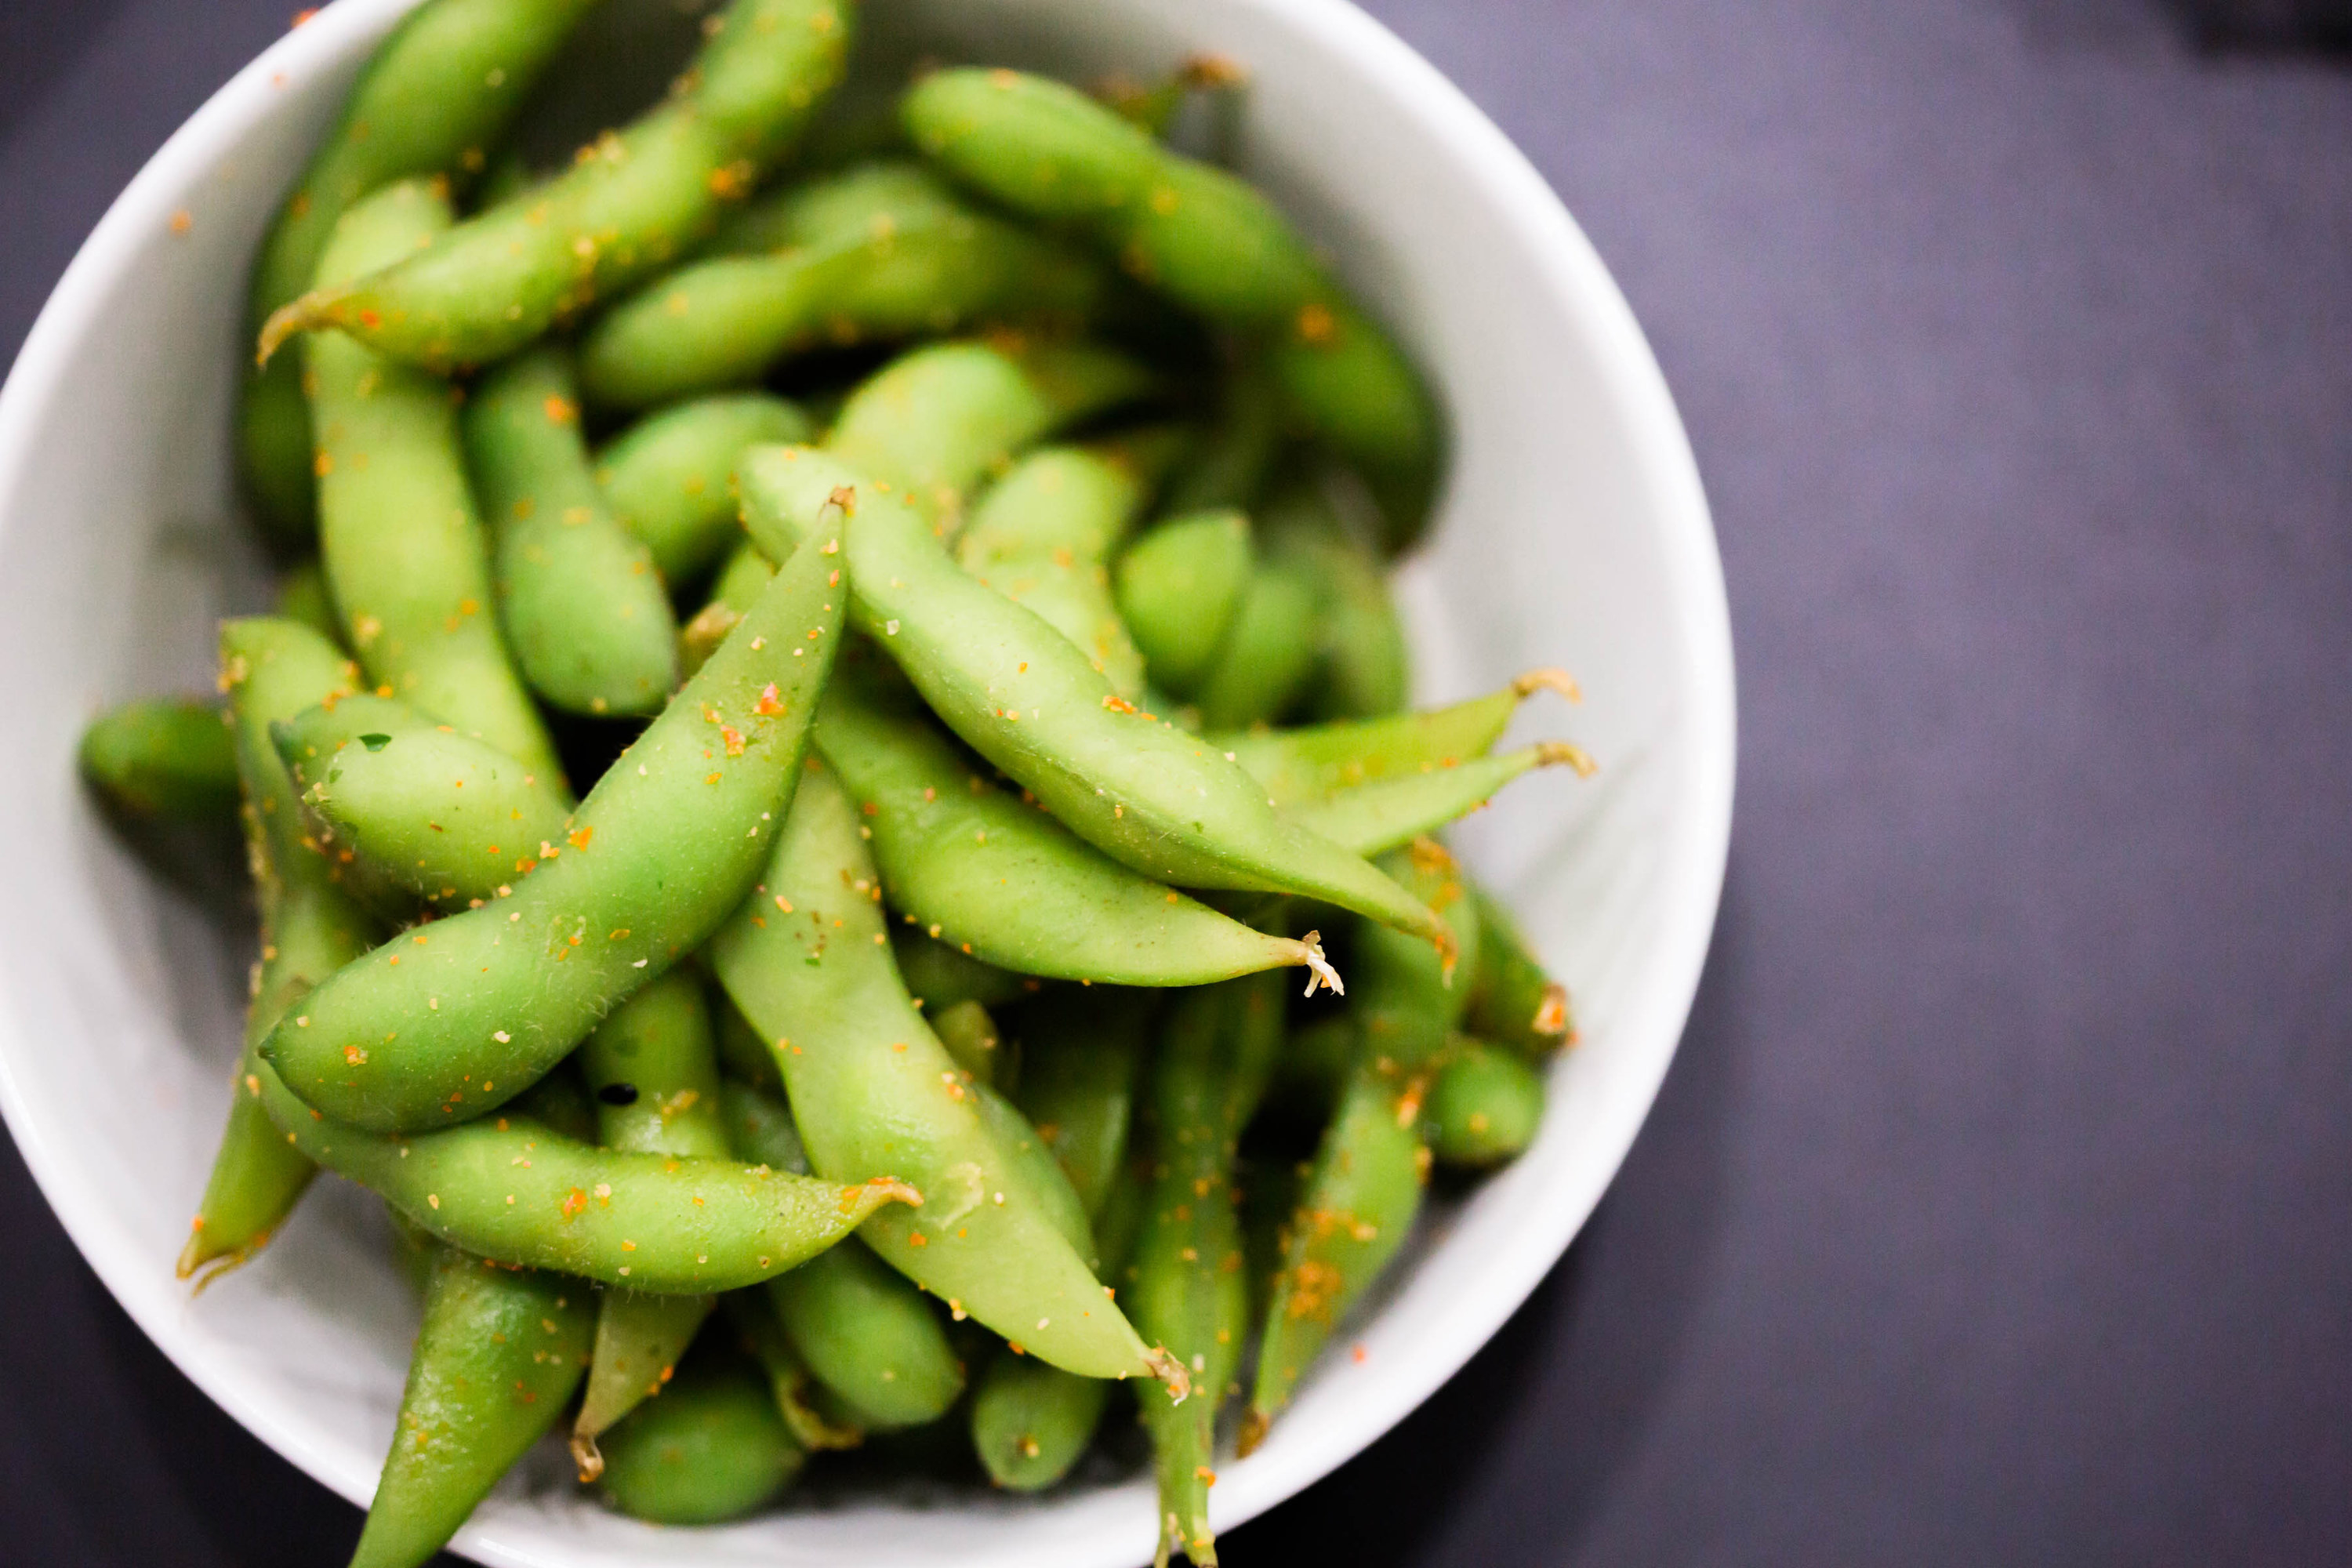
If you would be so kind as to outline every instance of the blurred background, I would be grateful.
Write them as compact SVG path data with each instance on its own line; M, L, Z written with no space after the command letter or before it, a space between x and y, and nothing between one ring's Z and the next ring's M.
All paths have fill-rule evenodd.
M1682 1055L1622 1176L1568 1258L1465 1373L1359 1461L1224 1542L1231 1565L1719 1563L2352 1563L2352 0L1370 0L1369 7L1468 90L1556 186L1632 298L1691 428L1726 556L1742 685L1739 803L1724 913ZM341 1562L360 1519L215 1411L117 1311L0 1143L0 1238L10 1265L0 1376L0 1559L148 1567ZM113 195L186 114L288 25L290 0L5 0L0 18L0 358L13 355L51 286Z

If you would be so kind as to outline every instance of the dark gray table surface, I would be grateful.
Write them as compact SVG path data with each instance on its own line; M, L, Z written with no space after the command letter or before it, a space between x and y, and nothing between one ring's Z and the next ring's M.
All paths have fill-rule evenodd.
M1743 735L1738 813L1724 912L1692 1026L1652 1119L1593 1224L1528 1305L1452 1385L1353 1465L1227 1542L1229 1563L2308 1563L2352 1562L2352 74L2321 58L2192 51L2168 13L2140 0L1382 0L1371 6L1488 110L1559 188L1630 294L1682 405L1717 514L1738 646ZM84 1268L12 1153L0 1157L0 1224L11 1284L0 1375L0 1561L155 1565L340 1562L359 1516L242 1434L150 1347ZM0 10L0 344L10 354L81 237L177 121L286 25L291 0L12 0Z

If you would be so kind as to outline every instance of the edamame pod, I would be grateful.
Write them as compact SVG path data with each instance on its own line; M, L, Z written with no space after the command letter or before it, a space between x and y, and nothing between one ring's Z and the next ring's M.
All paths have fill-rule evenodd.
M864 1431L819 1408L816 1400L822 1396L798 1351L794 1350L761 1290L730 1292L720 1300L721 1309L748 1352L760 1363L777 1409L795 1441L811 1451L856 1447L864 1440Z
M772 1044L813 1166L830 1176L851 1171L931 1183L925 1208L904 1218L877 1215L864 1238L898 1271L1051 1363L1090 1376L1160 1375L1181 1392L1183 1374L1139 1341L990 1133L970 1087L913 1006L892 963L879 905L880 889L849 800L824 766L811 763L758 892L712 941L711 963L737 1004Z
M1523 1060L1507 1050L1459 1036L1448 1044L1447 1059L1431 1087L1425 1115L1430 1149L1440 1163L1484 1170L1523 1153L1535 1138L1545 1105L1545 1081Z
M276 601L276 615L308 626L340 647L343 633L320 563L313 557L289 570L280 580ZM308 416L306 404L304 417L307 437Z
M882 1429L918 1426L940 1416L962 1393L965 1372L931 1305L918 1288L862 1245L854 1243L834 1248L768 1283L766 1302L793 1351L811 1373L841 1402L860 1426ZM730 1083L726 1091L730 1127L738 1158L759 1161L779 1170L807 1170L805 1156L787 1107L766 1094Z
M646 545L665 582L678 585L710 569L740 537L734 468L743 451L758 443L809 441L814 427L797 405L769 394L747 393L702 397L650 414L597 450L594 473L607 503L625 528Z
M665 267L711 230L728 202L740 198L794 139L842 73L852 18L843 0L733 0L685 74L686 89L619 132L608 132L551 182L469 220L411 258L366 276L331 279L270 315L259 337L263 363L290 332L331 326L351 331L377 352L403 363L439 368L490 363L537 339L551 326Z
M993 1086L1003 1042L1003 1036L981 1002L967 999L936 1012L926 1012L926 1016L946 1049L962 1069L981 1084Z
M539 345L505 363L484 378L464 416L464 432L470 467L496 535L496 574L501 622L524 676L542 700L562 710L598 715L635 715L656 711L677 684L677 631L666 590L647 546L623 528L604 500L587 454L569 353L557 345Z
M940 334L971 322L1025 321L1072 326L1097 312L1108 279L1094 259L940 195L930 210L877 214L877 221L772 255L719 257L689 264L604 315L583 339L582 374L586 391L600 404L634 408L723 387L754 384L778 361L809 348Z
M1025 805L982 776L913 702L899 701L854 658L827 693L820 710L816 742L859 805L889 904L933 937L985 961L1028 973L1130 985L1192 985L1255 970L1321 963L1318 947L1258 932L1106 857L1033 805Z
M692 1159L726 1160L731 1152L722 1110L712 1027L699 979L691 972L673 971L636 993L590 1035L577 1057L595 1104L600 1141L606 1148L660 1153ZM710 1296L655 1296L616 1289L601 1300L588 1385L573 1426L570 1447L583 1480L593 1480L603 1467L597 1437L644 1400L660 1393L716 1302Z
M1286 815L1307 827L1367 858L1386 854L1480 808L1504 785L1536 767L1564 765L1589 776L1593 765L1580 749L1565 742L1546 742L1504 753L1472 759L1451 767L1371 782L1289 808Z
M969 1419L973 1447L994 1485L1018 1493L1038 1491L1061 1480L1085 1452L1100 1423L1112 1385L1103 1380L1079 1376L1031 1357L1004 1352L990 1360L976 1384ZM1145 1404L1165 1403L1146 1390Z
M774 575L773 567L747 539L731 553L715 579L709 602L679 632L679 656L682 671L689 678L700 669Z
M891 489L921 516L952 535L972 488L1013 455L1054 430L1141 396L1153 386L1150 373L1121 354L1087 343L1038 344L958 342L921 348L902 355L860 385L845 404L824 441L835 460Z
M1036 988L1036 982L970 955L962 949L917 932L902 931L892 933L894 955L905 984L917 1005L932 1016L966 1000L992 1007L1014 1001Z
M446 910L488 902L535 866L543 849L562 841L572 806L562 790L503 752L425 718L403 702L361 694L316 707L271 726L277 750L300 790L302 806L323 828L322 844L355 856L378 879Z
M765 257L835 238L845 233L870 232L879 220L894 226L910 218L919 219L955 206L955 200L940 177L918 163L903 158L881 157L757 197L729 215L699 254L703 257Z
M726 1161L600 1149L563 1135L519 1112L411 1137L368 1132L323 1119L292 1094L274 1071L261 1070L259 1096L283 1135L313 1162L369 1187L446 1243L509 1266L541 1268L649 1293L696 1295L749 1287L803 1262L841 1240L883 1205L918 1201L914 1189L889 1179L842 1185Z
M1152 1000L1149 994L1118 988L1061 989L1030 1005L1021 1015L1023 1075L1015 1100L1064 1170L1089 1220L1099 1211L1127 1155L1135 1084Z
M1248 521L1238 511L1217 510L1176 517L1154 528L1122 556L1115 572L1115 600L1123 621L1144 655L1151 679L1172 695L1189 697L1213 668L1238 615L1251 581L1254 558Z
M494 611L487 543L465 468L452 390L438 378L387 362L340 332L315 332L304 341L307 376L316 431L321 558L351 647L378 690L486 741L552 780L562 776L551 742L509 658ZM448 226L446 199L415 181L387 186L346 213L321 262L320 278L337 279L414 248Z
M1279 806L1290 807L1371 782L1447 768L1490 752L1521 703L1538 690L1549 689L1576 700L1575 683L1562 671L1538 668L1521 676L1501 690L1442 709L1277 731L1210 735L1210 743L1230 752Z
M261 948L225 1131L177 1269L181 1279L208 1268L198 1287L256 1255L290 1211L315 1172L311 1162L279 1137L262 1105L254 1048L293 1002L365 950L375 936L374 921L334 880L325 858L305 847L293 785L268 740L272 721L348 690L356 670L327 639L292 621L257 617L225 622L220 634L221 681L227 696L245 805L241 813L261 917Z
M146 699L126 702L99 716L84 732L77 755L81 776L110 810L129 819L223 822L236 816L239 795L236 747L220 709L212 702L192 699Z
M836 517L853 584L852 617L896 659L938 715L977 752L1026 786L1063 825L1125 865L1175 886L1301 893L1444 940L1444 922L1367 862L1282 819L1246 773L1196 738L1146 718L1118 699L1082 654L1030 613L974 582L950 561L936 534L914 510L824 452L761 447L745 459L746 520L755 540L772 555Z
M715 1346L689 1360L663 1398L643 1405L609 1434L601 1488L619 1511L651 1522L679 1525L712 1524L740 1517L762 1506L792 1482L806 1461L807 1453L788 1430L757 1366L739 1353Z
M401 936L334 976L264 1047L291 1088L337 1120L383 1131L443 1126L494 1109L562 1059L612 1008L700 944L751 886L793 790L815 703L839 642L845 592L830 535L791 558L724 646L596 785L563 841L509 897Z
M1253 572L1224 638L1194 698L1205 727L1214 730L1250 728L1277 719L1307 688L1319 655L1322 591L1312 573L1286 562L1268 562Z
M1359 931L1357 1013L1364 1028L1359 1052L1291 1222L1282 1269L1266 1315L1255 1384L1242 1436L1242 1452L1254 1448L1339 1321L1401 1247L1418 1210L1429 1159L1423 1129L1423 1106L1467 996L1468 985L1450 985L1448 967L1433 960L1427 950L1368 921ZM1466 879L1443 847L1423 839L1387 862L1455 931L1457 953L1475 973L1481 932Z
M1391 549L1411 543L1425 520L1438 460L1438 419L1423 386L1394 345L1349 302L1286 220L1262 195L1227 173L1167 151L1108 109L1063 83L1014 71L967 68L935 71L909 90L902 107L908 132L920 151L961 182L1018 213L1074 226L1150 286L1222 325L1267 337L1267 372L1295 418L1366 474L1387 511Z
M583 1282L543 1272L502 1268L446 1246L435 1245L423 1315L392 1443L351 1568L417 1568L441 1549L508 1470L556 1423L583 1373L593 1318L593 1292Z
M1483 938L1464 1016L1467 1027L1479 1037L1505 1045L1527 1057L1544 1058L1576 1037L1566 987L1551 979L1510 914L1491 894L1473 883L1472 897L1477 908Z
M250 283L247 331L257 332L269 315L311 288L320 255L341 212L370 191L404 176L479 171L488 150L592 0L432 0L412 11L370 57L337 119L262 240ZM238 454L244 477L274 540L288 546L309 539L314 513L310 426L297 361L247 374L237 414Z

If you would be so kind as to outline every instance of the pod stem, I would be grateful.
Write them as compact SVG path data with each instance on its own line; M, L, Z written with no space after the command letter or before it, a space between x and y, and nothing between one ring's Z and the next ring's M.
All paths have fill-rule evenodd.
M1181 1405L1191 1394L1191 1376L1180 1360L1164 1347L1155 1346L1146 1350L1145 1360L1153 1375L1167 1386L1172 1404Z
M313 289L271 313L266 320L258 337L256 365L264 368L287 340L299 332L331 324L334 307L350 290L346 289Z
M1511 689L1521 700L1529 697L1538 690L1547 689L1554 691L1571 702L1581 702L1580 688L1573 676L1564 669L1554 667L1545 667L1525 672L1512 680Z
M1598 765L1591 756L1574 743L1561 741L1544 741L1536 743L1536 765L1539 767L1560 765L1570 766L1580 777L1590 778L1597 773Z
M593 1484L603 1475L605 1464L593 1435L575 1430L569 1439L568 1447L576 1467L579 1479L583 1484Z

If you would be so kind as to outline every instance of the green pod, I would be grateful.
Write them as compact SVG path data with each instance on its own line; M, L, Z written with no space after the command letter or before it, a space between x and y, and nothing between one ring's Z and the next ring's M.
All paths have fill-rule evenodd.
M241 815L262 918L261 946L225 1131L176 1270L182 1279L207 1269L198 1286L257 1255L286 1217L315 1173L311 1162L278 1134L263 1105L254 1048L292 1003L364 951L375 937L375 921L339 887L325 858L306 846L294 788L268 739L273 721L347 691L356 672L339 649L311 630L289 620L258 617L226 622L220 632L221 682L227 694L239 777L247 798Z
M1279 806L1291 807L1370 783L1449 768L1490 752L1521 703L1538 690L1550 689L1575 699L1574 683L1561 671L1539 668L1522 676L1500 690L1444 708L1366 720L1339 721L1286 730L1210 735L1211 743L1228 751Z
M756 541L772 554L790 550L802 532L838 525L853 584L852 620L887 650L942 720L981 754L1026 787L1055 819L1115 859L1172 886L1301 893L1443 939L1444 923L1366 861L1283 820L1246 772L1195 737L1146 718L1118 698L1083 654L1039 619L961 573L921 515L824 452L769 447L746 458L746 521Z
M1059 990L1029 1005L1021 1015L1023 1074L1015 1101L1060 1164L1090 1220L1099 1211L1126 1161L1137 1071L1143 1051L1151 998L1145 993L1105 987Z
M1458 1036L1449 1046L1448 1058L1431 1086L1424 1113L1429 1146L1438 1163L1480 1170L1514 1159L1534 1141L1545 1105L1545 1081L1527 1062L1508 1049Z
M236 747L220 708L211 701L193 699L147 699L126 702L99 716L83 733L77 758L83 779L110 810L126 818L223 823L236 815L239 795Z
M778 1412L796 1442L812 1452L858 1447L864 1439L864 1430L819 1405L838 1405L814 1381L804 1362L793 1347L761 1290L730 1292L720 1300L721 1310L745 1350L761 1365Z
M901 110L909 136L922 153L960 182L1019 214L1073 226L1143 282L1223 326L1265 337L1267 374L1293 419L1363 472L1384 504L1391 549L1410 543L1425 521L1439 459L1438 416L1424 386L1392 342L1342 294L1301 238L1264 195L1225 172L1166 151L1112 110L1060 82L1012 71L968 68L936 71L909 89Z
M1123 622L1109 583L1108 558L1129 531L1150 490L1149 467L1163 467L1173 442L1139 443L1143 464L1129 458L1129 448L1060 447L1035 451L1022 459L984 493L958 542L957 559L968 573L1045 619L1087 654L1122 699L1134 701L1143 691L1144 659Z
M256 257L249 289L247 331L257 333L270 314L309 289L336 221L347 207L372 190L404 176L476 172L532 84L593 0L434 0L413 10L370 57L334 124L283 204ZM299 364L290 360L247 373L237 410L237 449L243 476L274 541L290 546L309 541L314 517L310 413L301 391Z
M434 376L391 363L340 332L318 332L304 340L307 378L318 442L320 540L323 566L351 647L377 688L509 753L552 780L562 776L554 748L510 659L495 615L487 542L463 460L453 388ZM446 200L419 183L386 186L346 213L320 264L321 279L344 277L427 241L450 222Z
M882 156L757 197L729 215L699 253L702 258L768 256L887 226L923 220L960 205L940 177L915 161Z
M1353 538L1318 490L1304 484L1286 489L1257 517L1259 535L1267 557L1306 573L1320 590L1318 619L1319 668L1310 693L1310 705L1318 716L1328 719L1375 718L1403 711L1410 698L1410 664L1403 629L1379 560Z
M1280 561L1266 563L1252 574L1221 647L1194 697L1204 726L1213 730L1244 729L1276 720L1303 693L1314 673L1319 653L1323 592L1313 574L1303 566Z
M431 1235L406 1219L399 1211L387 1205L384 1208L392 1234L389 1251L394 1267L421 1305L425 1295L442 1247Z
M725 1161L604 1150L566 1136L520 1112L412 1137L372 1133L324 1120L300 1102L266 1066L258 1074L263 1105L290 1144L320 1165L371 1188L445 1243L509 1266L547 1268L656 1295L702 1295L752 1285L805 1261L845 1237L881 1205L914 1201L909 1187L885 1180L846 1186Z
M607 1435L601 1488L606 1499L624 1514L655 1523L684 1525L718 1524L757 1510L788 1486L806 1462L807 1452L788 1429L758 1366L739 1353L715 1348L688 1361L663 1397L645 1404Z
M622 526L604 500L585 446L570 354L559 345L540 345L507 362L484 377L464 416L464 432L470 467L496 535L496 576L501 621L522 673L543 700L564 710L599 715L641 715L658 710L677 683L677 631L664 583L647 546Z
M607 1148L712 1160L727 1160L732 1152L723 1114L712 1025L699 979L689 972L673 971L635 994L592 1033L577 1052L580 1068L596 1104L599 1141ZM593 1479L601 1466L597 1438L643 1400L660 1393L716 1302L709 1296L656 1296L614 1289L602 1299L587 1390L573 1425L572 1449L584 1479Z
M712 941L711 963L737 1004L773 1045L814 1168L838 1180L845 1172L911 1180L926 1193L922 1208L872 1220L863 1237L894 1268L980 1321L1069 1370L1100 1377L1157 1373L1160 1364L1135 1334L990 1132L971 1086L915 1009L889 956L877 881L849 801L827 769L813 765L797 795L759 891Z
M314 557L289 569L278 583L275 615L305 625L340 646L343 632L322 568ZM306 405L305 418L306 434L308 416Z
M611 1009L703 942L755 880L798 776L813 712L840 637L844 597L829 541L815 542L788 563L724 646L604 777L581 807L562 845L502 899L395 939L323 984L299 1018L281 1023L264 1048L290 1087L331 1117L375 1131L428 1129L484 1113L524 1089L568 1053Z
M1046 815L986 780L914 703L894 702L886 688L863 671L846 669L825 695L818 722L817 744L860 807L890 905L936 939L982 960L1025 973L1129 985L1182 985L1318 960L1308 944L1258 932L1104 856Z
M973 487L1017 452L1055 429L1135 399L1152 389L1151 375L1134 362L1111 351L1083 343L1050 343L1014 348L961 342L921 348L902 355L859 386L841 409L824 443L836 461L894 490L923 518L954 533Z
M674 584L688 582L714 566L740 538L735 467L744 450L759 443L809 441L814 429L803 410L784 399L758 392L703 397L649 414L596 451L593 472L606 502L624 528L646 546L665 582Z
M799 1361L842 1404L858 1426L887 1429L920 1425L939 1417L962 1394L964 1370L932 1306L915 1284L892 1269L865 1246L835 1247L768 1283L769 1307ZM806 1158L789 1109L773 1097L733 1083L726 1090L729 1127L737 1156L783 1170L807 1170Z
M713 582L710 596L701 610L679 630L679 657L682 672L689 678L699 671L773 576L775 569L746 539L730 554Z
M561 788L499 750L426 719L402 702L362 694L307 710L271 727L278 752L300 790L303 807L325 829L323 841L356 856L376 878L446 910L488 902L533 868L544 849L562 841L572 808Z
M551 326L666 268L714 228L727 204L748 194L761 171L787 149L843 73L852 18L842 0L733 0L681 79L687 89L625 128L598 139L562 174L471 219L417 256L373 274L320 287L273 313L260 333L263 358L290 332L331 325L352 332L391 359L436 368L490 363L537 339Z
M1358 1054L1292 1218L1280 1272L1265 1318L1260 1359L1242 1436L1243 1453L1253 1449L1343 1317L1402 1245L1418 1210L1430 1157L1423 1132L1423 1105L1469 988L1450 984L1449 966L1436 962L1426 949L1366 921L1358 933L1356 1013L1363 1028ZM1481 933L1466 880L1449 854L1424 839L1390 861L1405 882L1454 928L1460 960L1475 973Z
M1102 1273L1085 1204L1054 1150L1025 1115L1004 1095L976 1080L968 1086L980 1109L982 1121L996 1146L1005 1154L1015 1178L1037 1201L1055 1230L1084 1257L1090 1269Z
M942 197L938 211L896 218L885 212L871 227L832 235L776 255L720 257L691 263L606 313L583 336L582 375L589 395L602 405L636 407L720 388L752 384L785 357L814 348L936 335L978 322L1080 323L1097 311L1108 280L1097 261L1011 224Z
M1108 1403L1111 1384L1101 1379L1080 1376L1030 1357L1007 1352L992 1359L976 1383L969 1420L974 1449L994 1485L1016 1492L1033 1492L1051 1486L1064 1478L1090 1444ZM1141 1394L1146 1406L1167 1402L1149 1389Z
M926 1017L956 1064L981 1084L993 1086L997 1076L996 1069L1002 1057L1003 1035L982 1004L975 1000L964 1000L937 1011L926 1011Z
M1545 1058L1576 1037L1567 988L1550 977L1508 910L1490 893L1473 883L1471 896L1477 908L1483 938L1465 1013L1465 1025L1474 1035L1537 1058Z
M583 1374L593 1317L593 1292L583 1283L544 1272L502 1268L447 1247L436 1247L425 1291L423 1317L391 1447L352 1562L352 1568L417 1568L441 1549L508 1470L557 1422Z
M1013 1002L1035 988L1036 982L971 956L967 950L916 932L902 931L892 933L893 954L910 995L931 1017L966 1000L992 1007Z
M939 1311L916 1286L861 1245L840 1247L768 1283L768 1298L789 1340L814 1377L838 1399L859 1426L879 1430L924 1425L941 1416L963 1392L965 1373L940 1321Z
M1160 504L1171 519L1201 511L1249 510L1258 503L1282 447L1282 420L1278 397L1261 366L1251 360L1231 365L1222 378L1216 414L1203 437L1175 474Z
M1151 679L1180 698L1195 691L1213 668L1240 610L1253 574L1254 557L1248 520L1237 511L1219 510L1177 517L1155 528L1121 556L1114 576L1116 603L1123 621L1144 655Z
M1360 854L1373 858L1392 851L1480 808L1505 785L1535 768L1562 764L1587 774L1593 765L1580 749L1567 742L1546 742L1504 753L1473 758L1453 766L1364 784L1287 809L1287 815L1301 825Z

